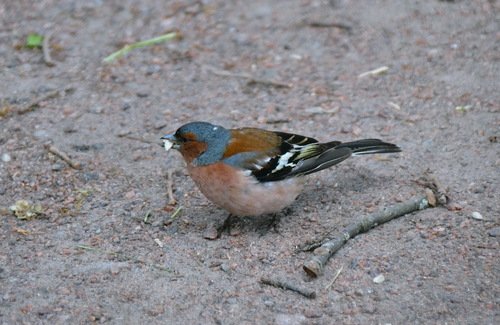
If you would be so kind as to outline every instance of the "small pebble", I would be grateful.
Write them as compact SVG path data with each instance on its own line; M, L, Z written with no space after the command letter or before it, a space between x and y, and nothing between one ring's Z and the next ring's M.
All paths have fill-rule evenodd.
M476 211L472 212L472 215L471 215L473 219L479 220L483 220L485 218L481 215L482 214Z
M59 171L63 170L65 166L63 164L59 163L56 163L52 165L51 168L52 171Z
M269 298L270 299L265 299L263 302L263 304L267 307L273 307L275 305L274 301Z
M94 106L89 109L89 110L91 113L98 114L102 114L104 112L104 108L101 106Z
M220 265L220 269L224 272L226 272L226 273L230 271L230 267L225 263L224 263Z
M34 137L38 139L45 139L49 137L49 135L47 131L43 130L36 130L33 134Z
M83 181L88 182L93 180L97 180L99 179L99 175L98 173L88 172L84 172L80 177Z
M384 282L385 280L385 278L383 274L380 274L373 278L373 282L377 284L380 284Z
M500 237L500 227L497 227L493 228L489 230L488 231L488 235L492 237Z
M11 161L11 157L10 154L6 153L4 153L3 155L2 153L2 158L1 158L3 162L7 162Z

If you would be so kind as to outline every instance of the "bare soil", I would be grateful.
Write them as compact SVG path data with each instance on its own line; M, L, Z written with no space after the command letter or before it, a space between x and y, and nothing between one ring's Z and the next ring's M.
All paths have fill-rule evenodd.
M500 217L500 95L500 4L496 0L418 1L403 0L315 1L117 1L27 1L7 0L0 3L0 324L68 324L91 323L132 324L500 324ZM192 120L206 120L229 127L254 126L308 135L323 141L377 137L401 145L402 154L352 158L336 167L310 176L305 193L271 226L268 217L237 219L237 230L210 241L202 237L209 226L226 218L226 213L205 199L186 174L180 154L165 153L159 137ZM355 238L334 256L319 279L308 278L301 266L312 254L295 248L342 228L363 215L424 192L416 180L428 171L446 186L451 204L401 217ZM183 38L133 51L108 65L102 59L126 44L158 36L176 30ZM282 276L317 293L315 300L259 283L262 276ZM26 35L35 32L50 36L49 49L56 66L47 66L40 49L25 49ZM44 211L27 220L19 219L8 208L23 199ZM47 150L48 143L66 154L82 168L77 170ZM176 204L168 201L169 170ZM386 66L387 72L359 77L362 73ZM329 285L340 266L343 270L333 285ZM384 275L383 283L372 282L377 275Z

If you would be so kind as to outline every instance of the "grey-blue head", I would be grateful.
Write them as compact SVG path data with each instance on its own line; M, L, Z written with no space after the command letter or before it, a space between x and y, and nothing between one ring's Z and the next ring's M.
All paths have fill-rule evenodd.
M231 137L230 131L221 126L216 125L206 122L190 122L180 127L175 133L166 135L161 139L170 141L173 143L173 147L182 151L182 147L191 142L206 143L206 150L191 162L196 165L206 165L214 163L220 160L223 156L228 143Z

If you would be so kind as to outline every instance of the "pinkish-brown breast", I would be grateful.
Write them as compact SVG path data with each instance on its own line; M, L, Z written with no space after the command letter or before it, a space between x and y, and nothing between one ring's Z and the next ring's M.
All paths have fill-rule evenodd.
M252 176L248 176L243 170L239 170L221 162L205 166L200 166L194 167L188 163L188 172L203 194L210 200L234 215L243 216L255 216L278 212L293 202L300 193L303 183L302 178L294 178L281 181L260 183Z

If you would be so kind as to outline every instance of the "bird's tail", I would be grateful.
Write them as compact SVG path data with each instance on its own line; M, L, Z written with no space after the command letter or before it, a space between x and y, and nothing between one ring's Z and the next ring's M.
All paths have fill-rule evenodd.
M335 149L345 148L349 148L351 151L353 156L382 153L396 153L402 151L397 145L385 142L378 139L364 139L350 142L342 143L335 146Z

